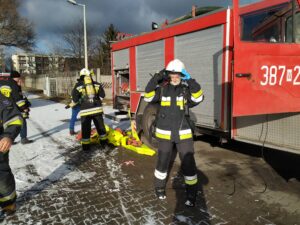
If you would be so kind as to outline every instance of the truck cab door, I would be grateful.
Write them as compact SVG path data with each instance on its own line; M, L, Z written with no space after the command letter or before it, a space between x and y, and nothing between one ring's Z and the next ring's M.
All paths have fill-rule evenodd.
M245 0L233 0L234 22L234 53L232 107L232 111L233 117L266 114L271 114L289 112L300 112L300 22L299 1L295 0L295 11L292 10L292 4L290 0L255 0L255 3L244 5ZM292 38L292 23L294 17L295 19L295 39Z

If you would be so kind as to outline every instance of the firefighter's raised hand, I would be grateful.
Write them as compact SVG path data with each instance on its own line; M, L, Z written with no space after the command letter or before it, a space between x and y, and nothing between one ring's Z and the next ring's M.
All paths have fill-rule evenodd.
M12 144L12 140L11 139L7 137L3 137L0 141L0 152L5 153L9 150Z
M181 72L183 76L182 79L183 80L189 80L191 77L189 73L184 69L182 69L182 72Z
M167 78L167 74L165 69L162 70L157 73L155 73L154 77L158 83L159 83L166 79Z

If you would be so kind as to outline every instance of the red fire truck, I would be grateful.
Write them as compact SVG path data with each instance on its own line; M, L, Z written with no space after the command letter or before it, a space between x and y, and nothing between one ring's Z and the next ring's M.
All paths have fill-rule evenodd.
M144 89L152 74L164 68L172 59L177 58L184 62L188 71L201 85L206 99L198 106L191 110L191 117L200 132L218 135L223 138L232 139L296 153L300 153L300 17L299 7L300 0L258 0L254 3L246 5L241 4L242 0L233 0L232 8L222 9L173 24L165 26L159 29L123 40L112 44L112 71L114 107L121 110L125 110L129 108L136 118L138 129L143 130L146 137L150 139L149 128L155 118L157 106L143 101Z

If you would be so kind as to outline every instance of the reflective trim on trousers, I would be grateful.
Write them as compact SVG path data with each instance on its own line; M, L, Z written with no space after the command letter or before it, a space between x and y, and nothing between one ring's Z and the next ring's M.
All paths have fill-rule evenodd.
M192 185L197 184L198 180L197 178L197 174L193 175L195 176L184 176L185 182L185 184L190 185Z
M157 170L155 170L154 174L156 178L162 180L166 179L167 175L167 172L161 172Z
M85 110L81 110L79 114L80 114L81 118L83 116L86 116L96 114L102 113L103 111L102 107L95 107L97 108L87 109Z
M81 144L90 144L90 139L81 139Z
M1 203L13 200L16 196L16 191L13 191L12 193L6 196L2 197L0 197L0 203Z

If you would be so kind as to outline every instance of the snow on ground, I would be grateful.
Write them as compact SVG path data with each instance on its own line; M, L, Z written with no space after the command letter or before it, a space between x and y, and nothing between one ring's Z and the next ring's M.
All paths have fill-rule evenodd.
M93 176L93 173L83 173L79 171L74 171L65 164L64 150L77 147L79 148L80 144L76 141L74 135L73 137L69 135L69 120L71 116L71 109L64 109L65 105L63 104L39 98L37 95L29 94L28 97L32 105L30 114L30 118L27 122L28 130L28 138L34 141L33 143L25 145L20 144L20 137L16 137L17 144L13 145L10 154L10 164L16 179L17 193L24 192L24 191L45 178L52 180L56 180L65 175L63 179L68 179L72 182L83 178L87 179ZM124 127L128 126L128 121L124 122L120 124L105 118L105 123L114 128L121 125ZM104 106L104 113L111 113L115 110L108 106ZM80 120L77 120L75 130L80 131ZM56 169L55 175L52 174Z

